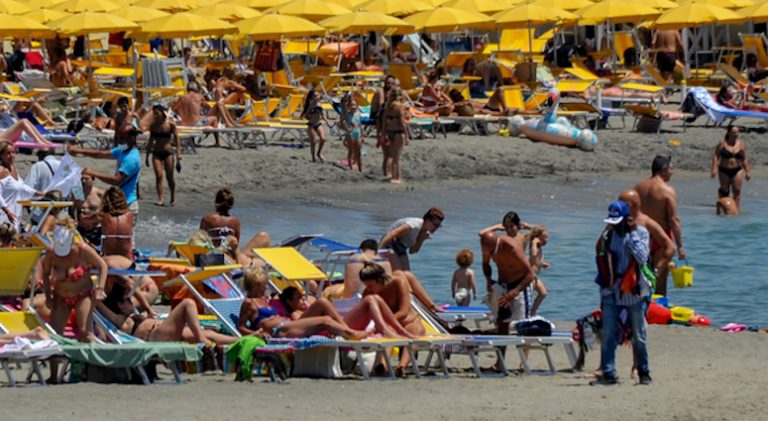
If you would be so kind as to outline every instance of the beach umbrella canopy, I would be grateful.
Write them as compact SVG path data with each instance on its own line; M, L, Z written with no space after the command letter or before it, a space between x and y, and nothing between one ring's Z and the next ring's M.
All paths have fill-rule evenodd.
M236 23L240 35L247 36L254 40L278 40L282 38L293 38L317 36L325 34L326 29L308 20L290 15L267 14L254 18L242 20Z
M235 26L222 20L205 17L189 12L182 12L173 14L144 22L141 25L139 38L159 36L165 38L188 38L198 36L221 36L228 34L234 33L238 30Z
M679 4L673 1L669 0L643 0L643 4L649 7L662 10L674 8L679 6Z
M225 0L221 3L228 4L232 4L240 6L247 7L259 10L264 10L281 5L288 3L291 0Z
M24 3L18 1L12 0L2 0L0 3L0 13L4 14L17 15L21 14L26 13L32 10L32 7Z
M128 31L138 29L138 25L131 21L109 13L85 12L80 12L58 20L49 22L48 27L53 30L62 34L72 36L84 35L92 33L117 32Z
M198 14L199 15L218 19L230 22L261 16L262 13L254 9L247 7L229 4L218 3L191 10L190 13Z
M288 3L268 9L266 13L277 13L285 15L289 15L299 17L313 21L317 21L335 16L351 13L351 10L331 2L318 0L295 0Z
M422 0L422 2L426 3L433 7L433 8L439 6L443 5L449 0Z
M563 10L568 11L572 11L584 8L593 4L593 1L589 0L534 0L529 2L535 5ZM677 4L672 3L674 8Z
M760 23L768 21L768 2L761 2L748 7L743 8L736 11L736 13L742 16L745 20Z
M136 6L145 7L169 12L186 11L203 5L201 1L197 0L138 0L132 5Z
M450 0L442 4L442 7L451 7L459 9L472 11L487 14L491 14L511 8L512 4L506 0Z
M326 19L319 22L320 25L326 28L332 33L351 34L364 34L373 31L380 32L384 32L389 35L396 34L408 34L414 32L414 27L403 20L384 14L372 12L359 11Z
M41 23L26 17L16 15L0 14L0 36L9 37L17 37L24 38L31 37L40 38L53 37L54 33L48 28Z
M170 15L168 13L160 10L138 6L126 6L112 12L113 14L137 23L141 23L150 20Z
M114 10L119 9L122 5L109 0L67 0L52 7L52 9L71 13L92 12L110 12Z
M535 4L528 3L500 12L492 16L493 20L498 28L529 28L541 25L558 22L562 20L575 20L579 17L564 10L550 7L546 7Z
M419 0L412 0L408 1L398 0L371 0L360 5L361 9L366 11L380 13L395 16L406 16L415 13L434 9L434 6L426 2Z
M26 13L21 16L34 20L40 23L45 24L51 21L62 19L70 15L70 13L48 9L37 9L30 12Z
M369 0L328 0L331 2L351 10L353 11L358 10L360 5L364 3Z
M742 16L731 10L703 4L690 3L665 11L662 15L657 18L653 25L654 29L679 29L697 27L701 25L715 23L738 23L745 20Z
M31 8L36 9L45 8L49 8L56 5L61 3L66 0L28 0L23 3Z
M638 22L659 16L661 12L640 2L632 2L629 0L604 0L573 12L580 17L579 24L599 24L607 21L615 23Z
M682 0L677 4L684 5L690 3L695 3L708 5L718 7L729 9L736 9L751 6L756 3L750 0Z
M418 30L423 30L434 33L445 32L452 32L464 28L468 28L482 26L492 22L490 17L481 13L468 11L449 7L438 7L434 9L417 13L405 18L405 21L412 25Z

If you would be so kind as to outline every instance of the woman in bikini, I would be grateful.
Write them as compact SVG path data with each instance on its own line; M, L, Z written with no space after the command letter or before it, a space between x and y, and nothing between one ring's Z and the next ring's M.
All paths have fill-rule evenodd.
M377 143L376 146L381 148L382 152L382 175L388 178L387 165L389 147L384 128L384 108L389 91L394 87L397 87L396 78L391 75L387 75L384 80L382 89L377 89L371 102L370 111L371 118L375 121L377 134L376 132Z
M383 124L386 137L385 141L388 147L388 151L386 171L386 177L393 183L398 184L402 183L400 172L400 157L404 146L408 144L408 130L406 120L407 113L406 106L401 89L390 89L384 111L384 120Z
M150 136L146 149L148 150L145 161L146 166L149 166L149 162L150 150L152 155L152 161L156 179L156 187L159 201L155 204L159 206L164 206L163 178L164 174L167 181L171 196L170 206L175 206L174 153L174 147L176 154L176 159L180 162L182 158L180 140L178 134L176 125L168 119L166 110L163 106L155 105L152 109L152 119L149 125ZM175 143L170 142L172 137Z
M103 255L120 255L132 260L133 258L133 243L132 238L134 218L133 213L129 211L125 195L122 190L112 185L104 194L102 200L102 207L100 217L102 232L101 250Z
M158 320L137 312L124 287L116 283L108 300L98 304L97 308L99 312L122 331L147 342L163 342L182 341L194 344L202 343L208 346L214 342L218 344L227 345L236 342L239 338L208 330L203 330L199 322L199 315L195 302L188 298L181 301L169 314L164 320Z
M751 178L751 168L744 142L739 138L740 134L740 129L736 126L728 126L726 133L725 138L719 142L712 157L711 178L718 177L720 182L719 197L728 197L733 190L733 200L740 211L740 198L742 186L744 180L749 181Z
M240 219L236 216L230 215L230 210L233 208L235 201L233 193L227 188L222 188L217 191L214 204L215 212L204 215L200 222L199 228L208 233L215 247L219 247L224 239L231 234L239 243L240 237Z
M92 342L91 315L94 302L103 300L106 296L104 291L107 278L107 265L94 249L78 238L75 222L67 215L62 215L57 222L57 226L54 232L53 245L44 256L42 264L42 280L47 303L52 308L51 325L55 331L62 335L73 308L75 313L76 329L81 341ZM91 269L98 269L98 282L95 288L91 276Z
M421 95L422 111L432 114L436 114L440 116L449 116L453 111L453 105L450 97L437 87L437 82L439 78L437 72L432 72L428 73L427 80L424 86Z
M308 92L305 99L301 117L308 120L308 135L312 157L312 163L318 160L322 163L324 159L322 152L323 147L325 143L325 135L322 127L322 123L325 119L322 108L320 105L320 95L313 86ZM316 141L320 142L316 151Z

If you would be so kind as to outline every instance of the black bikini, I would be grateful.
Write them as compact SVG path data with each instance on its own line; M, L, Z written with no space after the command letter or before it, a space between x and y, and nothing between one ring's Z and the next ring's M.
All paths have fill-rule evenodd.
M727 168L722 166L722 165L718 167L718 171L726 175L729 179L733 179L743 168L743 163L745 156L743 149L735 153L734 153L724 148L720 148L719 155L723 160L732 159L734 158L740 162L739 166L732 168Z
M168 132L152 132L151 130L150 135L151 139L160 140L166 140L170 141L171 137L172 137L172 133ZM173 154L171 152L164 150L152 151L154 158L164 162L165 160Z

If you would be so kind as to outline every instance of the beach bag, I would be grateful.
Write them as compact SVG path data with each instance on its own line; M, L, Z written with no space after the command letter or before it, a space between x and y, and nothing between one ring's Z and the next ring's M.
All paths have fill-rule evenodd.
M553 324L546 319L540 318L523 319L517 323L516 328L518 335L523 336L552 336Z
M264 72L274 72L279 70L279 63L281 56L279 47L274 47L269 43L264 43L257 51L254 60L254 69Z

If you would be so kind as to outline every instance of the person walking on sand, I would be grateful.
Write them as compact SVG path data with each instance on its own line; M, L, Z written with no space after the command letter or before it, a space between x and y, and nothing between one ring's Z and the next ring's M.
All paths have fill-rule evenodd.
M474 255L471 250L465 248L458 253L456 257L456 262L459 267L453 274L451 284L451 294L455 301L457 306L466 307L470 305L472 299L477 299L477 286L474 272L470 267L473 262Z
M659 224L669 237L677 243L677 251L679 259L684 260L687 256L683 246L682 231L682 226L677 208L676 190L668 183L672 175L671 156L666 156L657 155L652 162L652 176L648 179L642 181L633 188L639 194L641 205L641 212ZM667 266L661 267L656 264L663 258L664 252L662 245L653 239L650 247L650 251L654 267L658 267L656 293L662 295L667 295L667 279L669 271Z
M711 176L713 178L718 177L720 185L718 192L719 198L728 197L733 192L733 198L737 211L740 210L740 199L743 182L751 180L751 168L744 142L739 138L740 132L738 126L728 126L724 139L719 142L712 157Z
M310 145L312 163L318 160L323 164L324 158L322 151L326 140L324 131L322 125L323 121L326 120L322 108L320 104L321 96L313 86L307 93L304 102L304 106L300 117L307 119L308 132L307 132ZM318 143L316 148L316 142Z
M654 33L652 44L652 48L656 53L656 64L662 76L666 81L670 81L675 69L676 61L679 56L685 64L685 58L682 54L684 49L680 32L676 30L659 30Z
M181 146L176 124L168 119L166 109L159 104L152 107L152 119L148 125L150 136L146 148L145 164L149 168L150 154L152 158L152 165L155 173L158 198L157 206L165 206L163 183L163 176L167 179L168 187L170 191L170 207L175 206L176 199L175 192L176 185L174 175L174 154L179 165L175 167L179 169L182 158Z
M648 262L650 237L647 229L639 224L631 215L629 205L621 200L610 203L608 217L603 221L608 224L601 234L596 245L596 251L598 258L598 282L600 290L603 330L601 349L601 375L589 383L593 385L614 385L619 383L615 365L615 353L617 345L624 341L625 325L629 325L632 332L632 347L641 385L650 385L652 382L648 360L646 323L645 314L648 306L652 281L646 276L647 272L643 267ZM626 319L621 315L626 314Z
M388 150L387 155L386 173L385 177L395 184L402 184L400 169L400 158L404 147L408 145L409 139L407 120L408 113L402 89L390 89L384 109L384 120L383 125L386 137L384 141L387 145Z
M379 247L384 248L391 248L393 252L389 256L390 261L393 270L397 270L410 271L409 253L414 254L419 252L424 242L435 232L440 228L445 216L441 210L436 208L432 208L425 213L424 218L403 218L396 221L388 228L386 233L380 242Z

